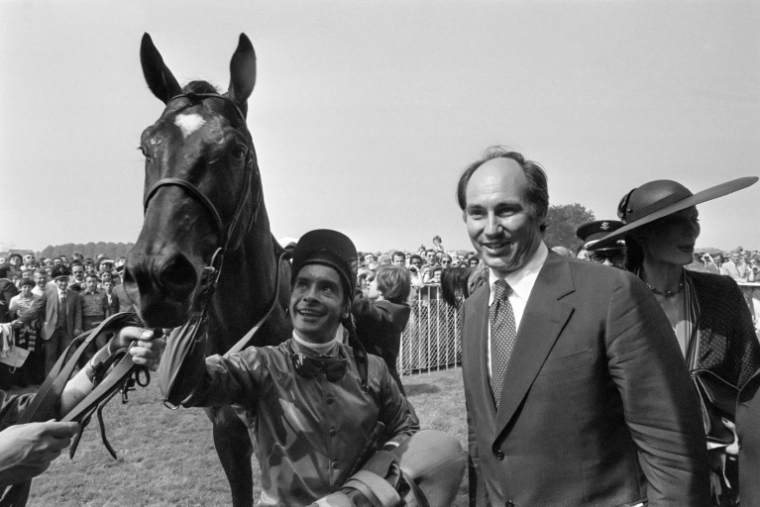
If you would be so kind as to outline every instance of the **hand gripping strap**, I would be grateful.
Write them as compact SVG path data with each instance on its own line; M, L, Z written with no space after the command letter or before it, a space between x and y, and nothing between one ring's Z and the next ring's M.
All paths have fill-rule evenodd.
M177 408L193 391L202 377L205 373L204 361L205 353L205 330L206 320L202 314L194 316L183 326L174 330L167 339L167 345L158 369L159 384L164 398L164 404L169 408Z
M401 499L396 489L383 478L372 472L365 470L360 470L346 482L341 489L345 489L350 488L359 491L368 500L372 503L373 507L393 507L400 504Z

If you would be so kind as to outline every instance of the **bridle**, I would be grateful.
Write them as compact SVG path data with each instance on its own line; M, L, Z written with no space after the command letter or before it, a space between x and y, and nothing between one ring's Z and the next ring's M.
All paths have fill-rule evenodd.
M162 178L151 186L144 196L144 213L147 212L150 201L160 188L168 186L177 186L183 189L204 206L212 218L220 238L220 243L207 266L204 268L199 297L207 299L217 283L222 270L224 255L229 247L230 239L239 221L248 198L252 191L252 184L253 176L257 169L255 162L255 152L250 133L246 127L245 134L247 145L247 149L245 165L246 170L244 190L237 204L230 223L225 227L220 214L213 202L196 186L186 179L175 177ZM220 99L233 106L245 126L246 117L236 102L227 96L215 93L199 93L189 92L174 96L167 102L167 106L173 101L182 98L186 98L194 102L200 102L208 98ZM257 195L252 218L248 229L256 222L261 203L262 196L260 190Z
M194 185L185 179L174 177L164 178L156 182L146 193L144 199L144 212L147 212L150 201L159 189L165 186L178 186L186 191L206 208L213 219L220 237L220 244L214 253L209 263L203 270L204 274L200 282L201 286L193 306L193 313L185 324L173 330L169 339L182 341L186 343L195 343L200 330L205 329L208 315L207 308L222 271L224 255L228 248L234 231L238 223L245 205L252 191L252 178L257 171L254 148L250 133L246 128L245 134L248 142L245 166L246 170L245 189L238 202L230 222L225 228L220 214L213 202ZM275 291L264 315L226 354L238 352L244 348L271 315L277 303L279 295L279 285L280 265L291 253L285 250L279 257L276 264ZM208 98L220 99L232 105L245 125L246 117L235 101L226 96L214 93L184 93L171 98L166 105L180 98L185 98L198 102ZM248 231L257 220L263 194L258 191L252 219L248 226ZM178 409L165 398L164 405L171 409ZM184 356L188 350L184 350L178 354Z

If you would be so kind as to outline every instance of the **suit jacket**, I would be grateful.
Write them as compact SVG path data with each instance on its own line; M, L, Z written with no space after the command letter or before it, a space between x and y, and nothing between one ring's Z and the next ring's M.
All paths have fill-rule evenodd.
M9 311L10 300L15 296L19 294L19 292L15 285L8 279L0 279L0 323L6 323L12 321Z
M411 309L408 304L396 304L386 300L374 301L361 297L357 297L352 306L352 313L355 318L357 337L365 347L368 353L374 354L382 358L385 362L391 375L397 383L401 392L405 394L396 365L401 343L401 335L409 321Z
M503 384L501 402L497 413L489 383L487 358L489 286L480 287L466 302L463 308L463 366L469 433L469 451L476 479L471 478L471 503L485 506L484 492L492 506L544 507L561 506L626 506L648 499L650 506L702 506L709 497L705 439L698 402L682 354L665 315L647 287L630 273L593 263L564 258L550 251L527 302Z
M76 291L66 288L66 329L69 335L73 337L75 336L74 330L82 330L82 309L79 295ZM49 287L46 291L45 298L45 320L43 326L42 335L44 340L50 339L55 331L58 318L58 288Z

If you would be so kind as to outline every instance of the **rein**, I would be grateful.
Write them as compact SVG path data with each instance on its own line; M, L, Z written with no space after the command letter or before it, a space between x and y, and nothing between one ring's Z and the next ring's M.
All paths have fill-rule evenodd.
M133 325L138 326L142 324L135 314L119 313L106 319L95 329L84 333L75 338L58 359L33 399L16 424L43 422L55 418L60 398L66 384L69 380L85 350L92 343L102 334L118 332L121 328ZM89 424L92 414L97 411L103 442L110 454L116 459L116 455L106 438L102 412L103 408L120 390L123 394L123 403L126 403L126 392L136 383L142 386L147 386L149 379L148 370L133 363L131 355L125 353L116 368L99 383L76 407L60 420L66 422L75 421L80 423L81 428L70 448L69 455L73 458L85 427ZM2 497L0 507L11 507L25 505L31 486L31 480L12 485ZM144 380L140 378L140 372L144 372ZM70 351L73 355L65 362ZM118 359L116 354L114 361Z

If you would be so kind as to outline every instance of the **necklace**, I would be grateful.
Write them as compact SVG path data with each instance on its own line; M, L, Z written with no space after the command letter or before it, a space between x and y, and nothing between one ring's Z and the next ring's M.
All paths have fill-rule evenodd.
M678 287L674 290L666 290L663 292L657 289L651 285L645 280L644 281L647 286L654 294L662 296L666 298L672 297L679 293L683 290L684 286L683 281L679 282Z

